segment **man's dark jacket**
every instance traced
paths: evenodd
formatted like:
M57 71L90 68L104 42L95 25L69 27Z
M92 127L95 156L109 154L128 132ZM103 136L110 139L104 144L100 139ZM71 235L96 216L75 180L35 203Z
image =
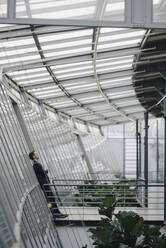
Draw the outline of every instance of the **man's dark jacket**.
M34 161L33 166L34 170L40 185L43 190L43 185L45 184L49 184L50 182L48 176L46 172L43 168L41 164L37 161Z

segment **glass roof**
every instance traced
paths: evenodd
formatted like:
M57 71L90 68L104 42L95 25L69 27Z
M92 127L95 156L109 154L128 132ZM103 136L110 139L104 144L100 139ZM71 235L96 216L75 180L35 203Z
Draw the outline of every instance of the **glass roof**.
M125 0L106 0L108 1L102 0L48 0L44 1L40 0L29 0L25 6L25 0L16 0L16 14L17 18L26 18L28 17L35 18L60 19L58 18L80 19L84 18L88 19L101 18L106 19L110 18L114 21L123 21L125 14Z
M132 66L135 54L139 54L142 41L146 34L146 30L119 28L95 28L55 26L29 25L0 25L0 66L3 67L4 75L10 79L34 97L54 108L58 111L62 112L79 119L101 125L130 121L137 119L137 114L143 117L143 109L136 98L132 84L133 66ZM105 19L112 18L112 20L123 20L125 7L124 0L110 0L106 1L94 0L28 0L29 4L25 5L25 1L21 0L16 0L16 11L17 17L50 18L86 18L93 19L101 17ZM6 15L7 9L5 0L0 9L0 16Z

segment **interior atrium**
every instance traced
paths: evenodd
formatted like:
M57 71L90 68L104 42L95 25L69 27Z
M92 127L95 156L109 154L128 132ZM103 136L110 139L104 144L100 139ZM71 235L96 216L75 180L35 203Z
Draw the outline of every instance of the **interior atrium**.
M0 0L0 171L0 248L99 248L166 247L164 246L130 246L129 243L119 246L97 246L89 232L89 227L96 228L102 221L103 215L98 211L104 200L116 198L115 214L119 211L134 212L143 218L148 225L160 225L162 233L166 234L166 72L166 1L162 0ZM42 175L47 181L40 182ZM58 217L56 210L61 212Z

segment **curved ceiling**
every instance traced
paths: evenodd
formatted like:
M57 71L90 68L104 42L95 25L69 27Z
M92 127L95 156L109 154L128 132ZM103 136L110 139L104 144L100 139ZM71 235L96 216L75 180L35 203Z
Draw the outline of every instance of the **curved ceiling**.
M114 124L129 121L135 121L136 118L142 118L144 109L138 101L132 84L133 70L133 62L135 55L140 54L141 50L141 45L146 36L146 30L114 28L95 28L33 25L0 25L0 65L3 69L3 75L20 88L39 101L70 117L99 125L103 125ZM17 0L17 13L18 17L32 14L41 16L45 14L44 4L54 4L51 0L46 1L40 0L30 1L31 5L34 9L28 10L27 6L23 0ZM124 0L112 1L104 1L102 6L100 0L95 10L95 15L102 15L108 11L108 14L112 13L115 19L124 13ZM67 14L72 16L73 11L78 7L83 8L83 5L92 10L92 6L96 1L93 0L82 3L82 0L74 6L74 1L70 3L70 9L65 6L66 1L56 1L60 7L52 9L51 5L46 10L51 14L53 10L59 13L66 8ZM84 14L88 14L87 9ZM111 9L108 7L111 3Z

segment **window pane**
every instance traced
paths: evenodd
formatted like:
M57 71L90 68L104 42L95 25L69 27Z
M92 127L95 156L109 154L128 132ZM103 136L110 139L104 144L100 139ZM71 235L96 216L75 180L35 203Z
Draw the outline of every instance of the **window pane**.
M165 23L166 21L166 4L165 0L153 0L153 22L160 22Z

